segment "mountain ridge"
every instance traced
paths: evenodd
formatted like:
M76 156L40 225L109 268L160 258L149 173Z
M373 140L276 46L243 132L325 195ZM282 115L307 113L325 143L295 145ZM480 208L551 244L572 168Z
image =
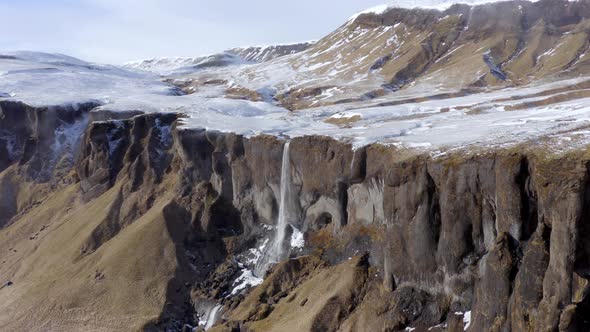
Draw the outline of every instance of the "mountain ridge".
M244 96L255 95L257 90L270 87L278 92L274 96L280 105L293 109L302 109L315 106L381 97L400 90L436 89L457 92L463 89L478 88L492 89L526 85L537 80L566 78L587 73L589 56L586 29L590 12L588 1L573 2L557 0L544 0L536 2L519 1L513 2L497 2L474 6L455 4L444 10L391 8L378 15L371 13L360 14L320 40L305 51L252 66L238 67L233 70L220 69L218 74L214 71L189 74L182 78L183 86L198 90L203 82L224 79L231 83L233 89L250 90ZM335 87L342 91L325 98L324 91ZM195 84L186 84L192 80Z
M144 70L154 72L165 75L177 74L183 71L189 72L205 68L264 62L286 55L300 52L311 46L313 42L304 42L300 43L284 44L262 46L253 46L232 48L220 53L210 55L194 57L161 57L149 59L131 61L124 64L123 67L127 68Z

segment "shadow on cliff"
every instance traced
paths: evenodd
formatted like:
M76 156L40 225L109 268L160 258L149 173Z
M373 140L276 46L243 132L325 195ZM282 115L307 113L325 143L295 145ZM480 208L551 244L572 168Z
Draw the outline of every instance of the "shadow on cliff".
M162 212L167 229L176 249L177 267L167 286L165 304L158 318L144 326L144 331L180 331L185 324L197 326L198 321L194 304L191 299L191 289L193 285L200 283L209 277L222 262L226 260L229 254L224 237L239 235L243 231L237 210L230 204L226 204L219 197L214 200L209 195L210 186L206 186L207 190L197 209L186 207L174 200L165 206Z
M569 331L590 331L590 244L588 240L590 237L590 163L586 164L587 171L586 178L584 182L585 186L583 200L583 208L581 217L579 221L579 226L580 233L577 240L576 255L574 270L574 274L577 274L582 280L580 283L585 285L576 291L577 294L572 294L572 297L577 301L574 305Z

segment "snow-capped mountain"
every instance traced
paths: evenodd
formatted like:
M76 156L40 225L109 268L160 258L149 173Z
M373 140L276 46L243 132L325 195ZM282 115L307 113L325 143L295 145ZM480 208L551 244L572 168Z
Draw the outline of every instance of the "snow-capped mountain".
M164 95L177 94L179 90L159 80L159 76L148 72L132 71L110 65L105 65L90 63L67 55L25 51L16 52L0 52L0 96L18 100L29 104L42 106L83 103L90 102L101 104L108 103L125 96L133 96L149 94L160 94Z
M14 59L32 62L51 64L76 65L74 66L90 66L90 63L76 58L71 56L55 53L49 53L29 51L0 51L0 56L4 59Z
M189 74L181 80L183 89L196 91L201 84L213 81L222 82L229 93L248 98L265 99L259 92L275 91L272 96L282 105L292 109L301 109L316 106L357 101L362 102L377 98L384 102L404 96L409 98L426 94L463 93L467 91L525 85L536 81L578 76L590 71L589 33L585 27L589 23L590 11L587 1L573 2L558 0L544 0L537 2L522 1L489 3L473 6L462 4L448 5L447 1L434 3L442 9L379 7L359 13L340 27L301 52L257 64Z
M129 68L153 72L164 75L175 75L194 72L202 69L231 66L249 64L268 61L283 56L297 53L303 51L312 45L311 42L293 44L234 48L221 53L206 56L194 57L164 57L133 61L124 64L124 67Z
M133 69L137 69L157 73L163 75L171 75L194 72L203 69L236 65L247 64L248 62L239 56L229 52L224 52L222 53L199 57L165 57L134 61L124 64L123 67Z
M454 5L460 4L472 6L475 6L500 2L506 2L510 0L418 0L420 1L412 0L396 0L372 7L366 9L352 15L350 19L352 20L363 14L373 14L380 15L394 8L417 9L434 9L443 11ZM529 2L536 2L540 0L533 0Z
M257 46L230 49L228 52L235 54L248 61L257 62L262 62L269 61L282 56L294 54L304 51L313 45L314 42L304 42L300 43L279 45Z

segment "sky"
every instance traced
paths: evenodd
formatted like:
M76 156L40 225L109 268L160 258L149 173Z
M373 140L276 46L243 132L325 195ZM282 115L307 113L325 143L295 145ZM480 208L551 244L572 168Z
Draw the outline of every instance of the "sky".
M27 50L62 53L95 62L118 64L133 60L165 56L196 56L209 54L239 46L263 45L316 40L327 34L348 20L355 13L387 1L381 0L304 0L288 1L266 0L0 0L0 21L4 27L0 40L0 51Z

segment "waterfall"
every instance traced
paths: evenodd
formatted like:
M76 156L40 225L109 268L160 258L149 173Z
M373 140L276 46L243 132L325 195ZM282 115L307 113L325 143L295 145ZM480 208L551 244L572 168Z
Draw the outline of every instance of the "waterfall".
M204 328L206 330L210 329L217 322L218 318L218 316L222 307L221 305L215 305L208 314L205 321Z
M279 260L282 258L283 250L283 244L285 236L286 228L288 224L288 218L290 217L288 214L289 210L287 206L287 197L290 193L291 185L291 181L290 177L291 169L290 165L289 148L290 142L286 142L283 151L281 172L280 187L280 198L279 213L276 234L272 249L275 257Z
M285 258L284 245L284 241L286 233L286 228L289 224L290 217L288 204L291 192L291 170L289 150L290 141L287 141L284 145L282 159L280 185L280 198L278 218L275 235L270 246L268 246L260 259L256 262L255 271L254 270L256 276L263 277L269 265L280 261Z
M350 166L350 174L349 178L353 178L354 176L354 169L356 157L357 150L355 149L353 149L353 153L352 160Z

